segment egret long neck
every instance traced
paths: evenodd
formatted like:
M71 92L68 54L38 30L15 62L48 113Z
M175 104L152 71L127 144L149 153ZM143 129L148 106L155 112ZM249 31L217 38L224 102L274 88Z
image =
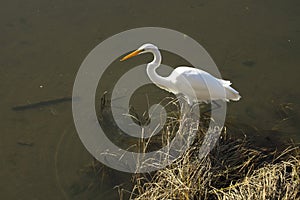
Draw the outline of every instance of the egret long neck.
M149 77L151 81L161 87L167 88L171 85L169 80L165 77L163 77L158 74L157 75L156 69L160 66L162 58L161 59L161 55L159 51L160 50L156 50L152 52L154 56L154 57L153 61L148 64L146 70Z

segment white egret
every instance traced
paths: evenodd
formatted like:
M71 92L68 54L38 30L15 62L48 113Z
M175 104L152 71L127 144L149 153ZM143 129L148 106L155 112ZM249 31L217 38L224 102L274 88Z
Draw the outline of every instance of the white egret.
M215 100L219 100L230 101L228 100L238 101L241 97L238 92L230 86L231 82L227 80L218 79L207 72L199 69L190 67L182 66L175 68L172 72L168 77L163 77L157 74L156 69L160 66L162 58L159 49L155 45L151 44L144 44L139 48L135 51L122 58L121 61L123 61L135 56L145 53L152 53L154 57L153 61L148 64L146 70L150 80L160 88L161 88L176 95L179 94L183 94L187 100L190 105L197 102L209 102Z

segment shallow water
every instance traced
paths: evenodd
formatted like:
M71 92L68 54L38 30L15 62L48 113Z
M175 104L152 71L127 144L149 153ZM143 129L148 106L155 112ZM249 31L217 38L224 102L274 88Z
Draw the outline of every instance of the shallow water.
M249 125L263 131L257 132L252 136L262 143L268 138L276 145L278 141L287 141L292 139L296 142L300 142L299 130L300 126L299 105L300 93L299 89L300 39L300 2L295 0L240 1L236 0L220 1L154 1L147 3L140 1L73 1L33 0L27 1L13 0L1 4L0 11L0 58L1 128L0 195L2 199L86 199L90 198L109 199L117 199L117 190L112 188L125 180L129 182L130 178L123 174L108 170L98 187L89 186L93 179L93 175L87 175L80 170L92 162L92 157L85 149L77 135L72 118L71 102L66 101L58 104L39 107L33 109L14 111L13 106L71 97L74 79L82 61L93 48L108 37L128 29L148 26L165 27L183 32L198 41L209 53L217 65L224 79L230 79L242 95L241 101L229 104L227 120L233 123ZM111 91L111 76L102 81L100 91ZM184 64L170 57L167 63L173 66ZM144 94L137 94L144 98ZM137 60L143 61L142 57Z

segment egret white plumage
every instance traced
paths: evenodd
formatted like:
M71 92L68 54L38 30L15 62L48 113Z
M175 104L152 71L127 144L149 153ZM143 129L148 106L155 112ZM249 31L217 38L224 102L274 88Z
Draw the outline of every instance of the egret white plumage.
M151 44L144 44L139 48L135 51L127 55L120 60L123 61L135 56L145 53L152 53L154 57L153 61L148 64L146 70L150 80L160 88L161 88L176 95L178 94L182 94L186 97L189 104L191 105L196 102L209 102L215 100L234 101L238 101L241 97L238 92L230 86L231 82L227 80L218 79L209 73L199 69L191 67L183 66L178 67L173 70L171 74L167 77L163 77L156 73L156 69L160 66L162 59L159 49L155 45Z

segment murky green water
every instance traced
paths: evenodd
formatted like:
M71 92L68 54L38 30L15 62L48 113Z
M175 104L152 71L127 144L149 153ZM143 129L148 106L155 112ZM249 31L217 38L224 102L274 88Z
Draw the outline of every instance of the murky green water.
M112 171L105 172L97 188L91 185L93 175L87 175L81 170L92 161L90 154L86 151L78 137L74 127L70 102L20 111L11 110L14 106L71 96L74 79L81 63L90 50L109 36L128 29L147 26L165 27L183 32L197 40L210 54L218 66L223 77L232 81L243 97L240 102L230 103L227 119L235 123L247 124L260 130L277 130L257 132L255 136L260 143L267 137L282 141L288 141L291 137L296 143L300 141L299 131L300 126L299 105L300 93L299 89L300 57L300 1L293 0L240 1L236 0L192 1L115 1L98 1L94 0L82 1L31 0L29 1L13 0L0 3L0 90L1 96L0 185L0 195L2 199L117 199L117 190L111 188L130 178L125 175ZM103 84L102 90L111 90L110 82ZM176 60L169 60L169 65L182 65Z

